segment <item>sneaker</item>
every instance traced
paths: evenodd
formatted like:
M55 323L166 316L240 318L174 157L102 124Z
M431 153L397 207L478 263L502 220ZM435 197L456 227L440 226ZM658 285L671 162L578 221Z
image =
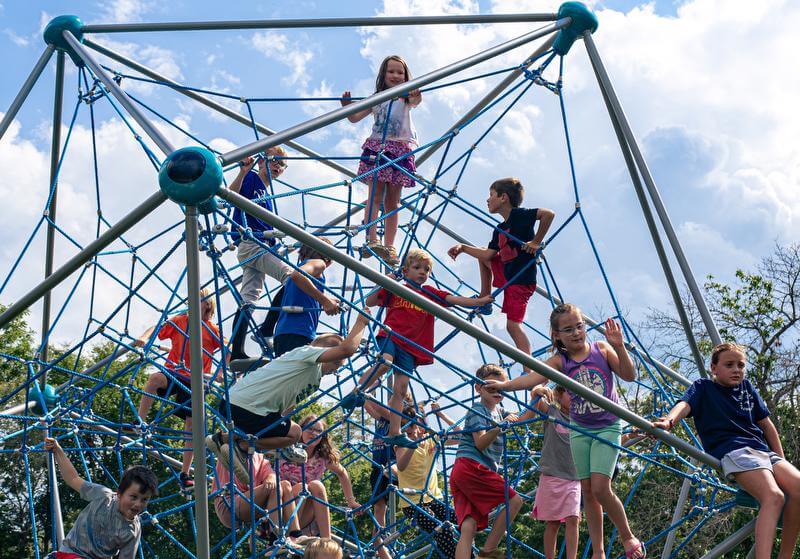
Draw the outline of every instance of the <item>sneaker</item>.
M179 476L179 482L181 489L185 491L190 490L194 488L194 481L187 473L181 472Z
M377 245L372 249L376 256L385 262L389 266L394 268L398 266L400 262L396 249L392 246Z
M297 464L303 464L307 462L308 456L306 450L302 448L299 444L295 444L288 447L281 449L280 453L281 457L287 461Z
M475 308L475 309L479 314L487 316L492 314L493 310L492 302ZM478 298L478 295L474 295L470 298Z
M418 442L413 440L409 438L404 434L400 434L398 435L388 436L383 439L385 445L390 446L397 446L405 448L414 449L418 448Z
M362 407L365 401L365 397L363 394L356 392L352 392L344 397L340 402L342 409L347 412L351 412L357 407Z
M227 467L231 462L230 445L222 441L222 436L221 431L206 437L206 445L215 455L220 463ZM242 461L243 452L237 446L236 450L233 455L234 474L237 480L246 485L250 484L250 478L247 466L246 455Z

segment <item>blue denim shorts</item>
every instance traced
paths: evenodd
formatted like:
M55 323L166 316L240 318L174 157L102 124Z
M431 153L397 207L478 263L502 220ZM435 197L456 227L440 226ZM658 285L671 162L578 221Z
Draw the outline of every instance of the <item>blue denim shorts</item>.
M392 361L394 366L402 370L410 373L414 369L415 363L415 359L411 354L399 346L389 337L378 337L378 348L382 354L387 354L392 356Z

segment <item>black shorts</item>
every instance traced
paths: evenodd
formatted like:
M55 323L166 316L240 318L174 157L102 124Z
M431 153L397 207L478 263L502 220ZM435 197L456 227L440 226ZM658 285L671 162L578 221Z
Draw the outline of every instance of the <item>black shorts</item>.
M395 482L395 479L390 480L388 476L383 475L384 469L373 464L370 475L370 481L372 488L372 495L380 499L386 500L388 496L387 490L390 484Z
M167 377L168 383L167 387L157 389L156 393L160 397L165 399L168 395L172 395L177 406L174 412L174 416L184 419L188 418L192 416L191 401L191 387L190 380L177 373L173 373L173 378Z
M231 404L231 418L235 427L247 434L256 436L260 439L275 437L286 437L291 427L291 420L288 418L282 418L282 414L278 413L271 413L265 416L253 413L243 408ZM221 402L219 408L224 417L225 411L224 402Z
M278 357L294 349L310 344L313 340L310 338L297 334L287 333L289 334L280 334L273 337L273 348L275 357Z

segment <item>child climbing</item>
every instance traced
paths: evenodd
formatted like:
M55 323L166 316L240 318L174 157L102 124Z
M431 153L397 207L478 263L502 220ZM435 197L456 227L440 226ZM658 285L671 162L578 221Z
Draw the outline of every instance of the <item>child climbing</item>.
M362 146L361 162L357 174L362 175L394 159L403 158L394 163L364 177L362 181L370 187L366 204L364 222L367 227L367 257L373 253L394 268L399 264L398 254L394 245L398 229L399 218L398 213L402 189L416 184L413 176L416 171L414 155L409 153L417 146L417 137L411 117L411 109L419 106L422 96L419 90L412 90L405 98L386 101L375 107L358 112L348 117L349 122L357 123L369 115L374 114L374 122L371 133ZM378 71L375 93L397 86L412 79L406 63L399 55L385 57ZM381 204L383 204L384 234L383 245L378 241L377 226L374 222L378 219ZM341 105L346 106L352 102L349 90L342 93Z

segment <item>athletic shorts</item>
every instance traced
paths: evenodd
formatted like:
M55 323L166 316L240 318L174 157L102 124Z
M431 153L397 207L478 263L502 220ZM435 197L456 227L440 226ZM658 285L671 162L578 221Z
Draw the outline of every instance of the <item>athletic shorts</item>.
M184 419L188 418L192 416L191 401L191 390L190 379L183 376L178 373L172 372L173 378L165 376L169 382L166 388L157 388L156 393L160 398L166 398L169 392L174 397L176 407L174 412L174 416Z
M291 426L291 420L288 418L283 418L282 414L276 412L268 414L264 416L250 412L250 411L232 404L231 405L231 418L235 427L247 434L257 436L259 439L277 437L286 437ZM220 402L219 411L224 415L225 411L224 402Z
M514 284L506 287L503 292L502 312L506 315L508 321L520 323L524 322L527 310L528 303L536 288L536 284Z
M384 469L381 467L373 464L370 475L370 482L372 489L372 495L381 499L386 500L388 495L386 492L393 480L392 480L384 474Z
M310 344L314 339L298 334L289 333L275 335L273 339L273 350L276 358L294 349Z
M488 528L488 517L490 512L497 507L506 503L506 485L503 477L494 471L472 459L464 457L458 457L455 462L450 475L450 486L457 520L459 528L467 517L472 517L476 522L478 531ZM518 493L511 487L507 487L508 499L515 497Z
M382 354L388 354L392 356L392 362L394 366L404 371L412 372L415 365L415 357L395 343L390 337L381 336L377 338L377 343L379 350Z
M589 436L574 430L570 431L570 443L573 459L576 467L578 479L589 479L592 473L598 473L612 478L619 454L619 449L602 441L606 441L618 445L621 441L621 423L617 421L609 426L597 429L583 429L595 437Z
M721 463L725 478L732 481L736 478L734 474L753 470L762 469L773 471L773 465L784 460L776 452L755 450L749 447L744 447L730 452L723 456Z

